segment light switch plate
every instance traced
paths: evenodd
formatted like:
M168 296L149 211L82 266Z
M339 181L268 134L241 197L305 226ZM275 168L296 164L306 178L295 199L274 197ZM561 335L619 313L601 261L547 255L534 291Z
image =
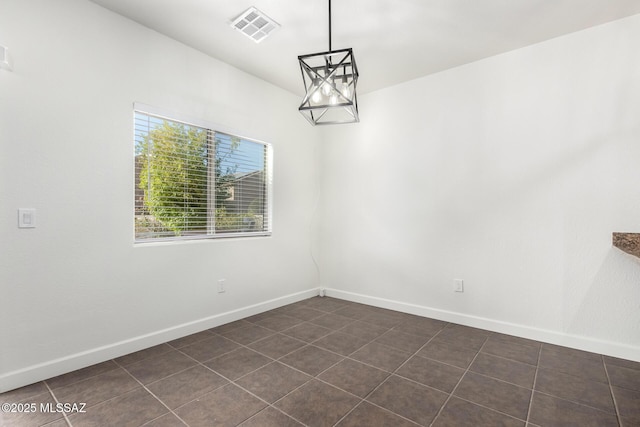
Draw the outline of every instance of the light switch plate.
M33 208L18 208L18 228L36 228L36 210Z

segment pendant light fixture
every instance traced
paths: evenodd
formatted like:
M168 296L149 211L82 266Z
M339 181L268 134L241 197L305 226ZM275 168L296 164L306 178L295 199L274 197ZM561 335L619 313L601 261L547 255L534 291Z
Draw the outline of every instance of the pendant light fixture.
M351 48L332 51L331 28L331 0L328 0L329 10L329 51L298 56L305 90L305 95L298 109L312 125L334 124L359 122L356 88L358 77L358 72L353 53Z

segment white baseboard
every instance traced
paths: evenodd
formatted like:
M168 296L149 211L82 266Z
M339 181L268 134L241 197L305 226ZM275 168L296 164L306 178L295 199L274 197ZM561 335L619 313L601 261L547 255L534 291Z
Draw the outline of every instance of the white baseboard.
M238 320L318 295L319 289L314 288L305 291L281 297L162 330L86 351L7 373L0 376L0 393L14 389L112 359L188 335ZM442 310L424 306L327 288L323 288L326 296L450 322L578 349L640 362L640 348L591 338L535 328L461 313Z
M326 296L388 309L463 325L516 336L543 342L630 360L640 362L640 347L586 337L547 330L481 317L408 303L343 291L335 289L324 288Z
M318 295L318 288L307 290L263 302L161 330L115 343L57 359L4 374L0 376L0 393L31 384L79 369L116 358L137 351L157 345L198 332L215 327L251 316L289 304L313 297Z

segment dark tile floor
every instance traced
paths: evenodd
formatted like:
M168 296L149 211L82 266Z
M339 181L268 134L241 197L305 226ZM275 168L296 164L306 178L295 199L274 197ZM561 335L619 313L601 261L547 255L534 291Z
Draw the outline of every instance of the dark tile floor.
M640 426L640 363L633 362L334 299L317 297L202 332L0 395L0 402L35 404L35 413L0 413L1 426L229 426L403 426ZM40 404L85 403L84 412L69 413L41 410Z

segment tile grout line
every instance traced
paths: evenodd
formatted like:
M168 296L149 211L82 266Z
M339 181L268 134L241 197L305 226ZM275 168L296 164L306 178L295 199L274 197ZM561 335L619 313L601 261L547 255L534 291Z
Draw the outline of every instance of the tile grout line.
M443 331L446 327L450 325L449 322L445 327L440 330L425 343L397 368L392 372L382 370L383 372L387 372L389 375L375 388L368 394L363 398L357 397L361 400L352 409L339 420L337 422L339 423L358 407L362 405L366 398L370 395L389 379L392 375L396 374L397 376L397 371L403 366L423 348L433 339ZM447 403L453 395L453 394L460 383L465 374L469 371L471 366L480 353L482 349L488 341L492 334L489 334L485 340L481 348L479 349L474 358L470 363L461 378L461 379L451 393L449 397L442 406L436 417L437 418L440 414ZM484 408L493 412L499 413L509 417L515 420L521 421L525 421L528 425L532 423L529 421L522 420L518 418L513 416L483 405L460 398L460 399L464 400L473 404ZM342 355L343 354L336 353L330 350L319 347L321 349L329 351L333 353L341 356L345 358L344 360L348 359L380 370L380 368L352 358L351 357ZM385 411L400 417L413 423L414 422L394 412L368 401L366 402ZM514 384L504 380L502 380L481 374L480 375L506 383L521 387L526 389L528 387L523 387L517 384ZM336 388L347 393L353 394L325 381L316 377L314 378L328 385ZM433 388L419 382L406 378L408 380L417 384L431 388L435 390L441 391L441 390ZM380 326L373 323L367 322L361 319L353 319L354 321L358 321L376 326ZM361 348L372 343L377 341L375 340L380 337L378 336L367 343L360 347ZM385 328L388 330L379 336L381 336L395 329L395 326L391 328ZM506 358L502 356L498 355L491 355L493 356L508 360L513 360L515 359ZM532 396L530 400L529 412L531 408L531 401L533 397L534 387L531 388ZM317 375L320 375L327 370L330 369L338 363L341 363L337 361L337 363L326 369ZM542 347L540 346L538 349L538 361L539 361ZM346 325L332 332L331 333L340 331L349 325ZM287 395L305 385L303 384L290 392ZM382 343L378 343L390 348L394 348ZM318 348L318 346L311 343L307 343L307 345L313 345ZM536 364L536 378L537 376L538 364ZM360 349L358 349L351 353L352 354ZM287 396L285 394L281 399ZM523 345L519 345L519 346L527 347ZM427 358L426 359L432 360L434 359ZM288 414L284 413L288 416L292 417ZM519 362L521 363L530 364L523 362ZM321 336L318 340L323 338ZM534 378L534 385L535 383L535 376ZM273 407L277 410L279 408ZM415 335L414 333L409 335ZM588 406L587 404L582 406ZM449 364L444 363L448 366ZM400 376L404 379L405 377ZM351 324L355 322L350 322ZM295 349L292 353L296 351ZM453 364L449 366L454 366ZM434 420L435 423L435 417Z
M172 414L186 426L188 427L188 424L170 408L157 396L150 390L139 380L124 367L114 360L114 364L115 363L137 382L138 382L143 389L152 396ZM160 415L160 416L146 422L142 425L145 425L152 421L167 415L165 414ZM187 369L179 371L182 372ZM113 398L114 399L120 396L118 396Z
M436 388L402 376L397 374L397 371L434 339L443 330L452 323L447 323L441 330L437 331L435 335L429 338L427 342L410 355L402 364L392 371L388 371L381 368L356 359L351 358L350 355L356 352L362 348L376 341L382 334L363 345L348 355L343 355L332 350L320 347L314 344L315 341L311 343L302 341L305 345L288 353L270 363L276 362L280 363L294 370L310 377L310 379L302 384L293 389L272 403L268 402L231 380L225 377L216 371L206 366L205 367L215 373L222 376L230 382L252 395L266 403L270 407L277 410L287 416L306 426L307 425L290 414L279 409L275 404L306 385L313 380L316 380L355 397L360 400L356 405L333 425L337 425L364 402L372 405L378 408L419 426L416 422L379 405L373 402L365 400L388 380L391 376L396 375L408 381L429 389L445 393L444 391ZM388 375L381 383L369 392L365 397L361 397L319 378L320 375L329 370L346 359L384 372ZM314 376L286 363L280 361L280 359L301 349L308 346L312 346L321 350L327 351L338 356L343 357L343 359L328 367ZM523 421L516 417L471 401L461 398L459 398L468 402L491 411L502 414L516 420ZM481 374L477 374L489 378L517 386L517 384L513 384L502 380ZM266 407L242 422L243 423L256 416L266 408ZM441 363L461 369L455 365L451 365L432 359L428 359ZM471 365L475 359L473 358L465 372L469 370ZM251 349L252 350L271 358L260 351ZM378 343L388 348L394 348L385 344ZM248 373L237 379L239 379L251 373ZM480 353L482 346L475 356ZM490 334L484 341L488 341ZM390 328L386 333L394 329ZM252 371L253 373L262 367ZM188 402L180 406L182 406L192 402ZM519 386L525 389L526 387ZM323 338L321 336L318 340ZM442 407L447 403L445 402ZM246 346L242 344L240 346Z
M479 372L469 369L470 372L475 375L486 378L502 383L509 385L527 390L533 390L533 386L529 387L524 386L516 383L487 374ZM479 354L481 352L478 352L478 356ZM482 353L485 354L486 356L486 353ZM475 362L475 357L474 360ZM463 368L458 368L461 369ZM501 411L496 411L499 412Z
M301 347L295 349L290 352L283 355L273 361L303 374L309 377L308 380L291 390L276 400L272 403L268 402L237 384L234 382L235 385L248 392L269 405L242 422L244 423L257 415L268 407L272 408L305 426L307 426L304 422L296 418L292 415L278 408L275 404L281 401L296 391L315 380L360 399L360 401L348 413L360 405L365 400L349 392L342 389L319 378L320 375L347 359L348 357L328 349L326 349L314 344L317 341L327 336L339 331L349 325L345 325L337 329L325 328L331 331L311 342L308 342L286 334L284 331L291 329L304 323L308 323L315 326L324 327L311 322L315 319L304 320L298 324L285 329L281 331L276 331L276 334L281 334L284 336L292 338L304 343ZM312 346L319 349L342 357L343 358L315 375L311 375L295 367L280 361L283 358L299 350L308 346ZM332 312L325 312L325 315L333 314L344 307L340 307ZM367 345L373 341L371 341L356 349L354 352ZM267 355L259 351L252 349L260 354ZM354 323L354 318L349 324ZM239 378L243 378L246 374ZM341 422L341 419L336 422Z
M255 349L247 348L260 354L268 357L272 359L272 363L276 362L305 375L309 377L307 381L294 388L276 400L272 403L269 402L238 384L234 381L230 381L238 387L264 402L268 405L242 422L242 424L256 416L267 408L272 408L292 419L306 426L304 422L296 418L291 414L285 412L276 406L274 405L281 401L296 391L315 380L360 399L360 401L354 408L358 406L362 403L363 399L357 396L352 393L342 389L319 378L320 375L348 358L348 357L328 349L326 349L314 344L317 341L338 331L347 325L344 326L336 330L329 328L329 332L326 334L321 336L312 342L308 342L284 333L285 331L306 323L316 326L324 327L311 322L317 318L307 320L303 320L299 323L281 331L275 331L274 335L279 334L300 341L303 345L281 356L277 360ZM302 349L309 346L338 355L343 358L342 359L329 366L315 375L312 375L286 363L280 361L281 359ZM240 379L264 367L263 366L238 378ZM369 344L370 342L367 343L355 350L354 352ZM260 341L270 337L266 337L248 344ZM332 314L334 313L327 312L325 315ZM272 330L274 329L266 328ZM218 373L212 370L213 372Z
M470 370L470 368L480 353L483 347L485 346L489 339L488 335L481 347L480 347L462 375L443 404L441 406L439 410L433 420L431 421L430 426L432 426L441 414L448 403L454 395L455 392L467 374Z
M333 424L336 425L340 422L352 412L359 406L364 402L364 398L354 394L322 379L318 377L326 372L345 360L349 359L353 361L353 359L351 359L347 356L340 355L344 358L330 366L317 374L314 378L315 379L329 386L337 389L350 395L354 396L360 400L356 405L352 408ZM359 350L370 343L368 343L355 350L351 354L352 354ZM382 382L386 381L387 377ZM326 351L331 351L330 349Z
M271 357L265 354L257 352L271 360L272 361L264 365L259 367L239 377L235 380L229 378L223 374L204 364L205 363L226 355L238 350L239 349L235 349L230 351L202 362L185 353L181 352L182 354L196 362L200 366L225 379L228 383L216 388L204 394L209 394L209 393L225 386L232 382L236 386L235 381L249 375L266 366L277 361ZM192 400L179 406L183 406L196 400L197 398ZM252 351L255 351L241 344L239 345ZM179 372L181 372L193 368L193 366ZM162 380L170 377L176 374L172 374L172 375L165 377ZM243 388L239 384L238 387Z
M132 392L139 388L143 389L149 393L172 413L174 412L166 406L157 396L147 389L147 387L143 384L121 365L117 365L124 370L126 374L130 376L135 381L140 385L140 387L136 387L132 389L118 395L102 401L91 406L93 407L107 403L112 401L124 395ZM150 420L144 423L145 424L159 418L159 417ZM69 426L73 424L69 422ZM166 415L166 413L161 415L162 416ZM178 417L181 421L183 420Z
M549 392L541 391L535 389L537 382L538 373L540 369L556 372L575 378L581 379L588 382L595 382L601 384L605 384L598 381L581 378L581 377L549 367L541 367L539 362L536 368L536 374L534 382L534 387L532 391L542 395L547 396L582 407L591 409L605 414L616 415L618 423L621 426L620 418L618 415L618 409L614 399L614 412L611 412L598 407L593 406L586 403L553 394ZM543 345L541 346L539 354L539 360L541 359ZM609 378L605 363L605 373L609 381ZM610 393L613 395L611 385L609 384ZM533 392L530 404L530 411L531 409L531 404L533 400ZM600 358L604 355L599 354ZM527 422L533 424L533 423L529 421Z
M325 335L321 336L311 343L300 340L294 337L291 337L306 344L300 348L294 350L282 356L278 359L274 361L282 364L303 374L311 377L309 380L295 388L290 391L275 401L271 404L265 401L269 406L279 411L293 419L304 424L299 420L295 418L290 414L284 412L275 406L274 405L286 397L315 379L316 380L322 383L353 396L360 400L357 404L340 419L337 421L338 423L352 412L356 408L361 405L364 400L393 374L393 372L383 370L375 366L350 358L349 356L367 345L368 345L375 341L379 336L369 341L361 346L357 349L352 352L348 355L344 355L336 352L332 350L320 347L314 344L317 341L327 336L339 331L349 325L346 325L336 330L333 330ZM341 388L322 379L318 377L320 375L347 359L355 362L363 364L382 371L388 373L387 377L375 388L370 392L363 398ZM321 350L329 352L343 358L320 372L314 376L307 373L295 367L280 361L283 358L290 354L294 353L302 348L306 347L308 346L312 346ZM255 396L261 400L265 400L255 395L253 393L241 386L232 381L235 385ZM404 419L406 418L387 409L374 404L372 404L382 409L395 415L399 416ZM314 319L301 322L302 323L311 323L312 325L316 325L310 322ZM416 353L422 349L426 343L418 349ZM394 327L388 329L385 333L391 331ZM237 379L239 379L250 374L248 373ZM251 418L257 414L262 411L262 410L250 417ZM257 350L252 350L257 352L263 354ZM432 336L427 343L433 338ZM437 331L436 336L437 334L441 331ZM385 345L386 347L393 348L391 347ZM291 327L299 326L295 325ZM326 314L331 314L330 312ZM319 324L315 326L320 326ZM275 333L280 333L279 331ZM380 335L381 337L384 333ZM285 336L290 336L285 334ZM269 338L266 337L262 339ZM413 355L409 357L410 359ZM410 421L413 423L413 421L409 420ZM383 345L385 344L379 343Z
M366 401L363 398L359 397L360 401L352 408L333 424L333 426L335 426L339 425L340 422L346 418L360 406ZM385 380L382 382L386 381L386 377Z
M292 419L299 423L305 427L309 427L306 424L289 414L285 412L279 408L267 402L267 406L266 406L257 412L241 422L237 426L239 427L257 416L266 410L270 408L275 410L281 413L287 417ZM276 402L280 400L279 398Z
M83 368L52 377L41 381L43 383L52 390L54 388L50 388L49 381L54 379L60 377L85 369L110 362L116 363L114 359L110 359L91 365L87 366ZM95 378L108 372L116 369L120 365L116 364L116 368L109 369L105 371L76 380L71 383L56 387L61 388L66 387Z
M56 403L56 405L60 403L52 388L45 382L47 381L43 381L43 383L48 390L51 395ZM72 427L72 424L67 415L65 412L62 412L63 418L66 421L67 425Z
M387 377L362 398L360 402L349 411L340 419L334 425L338 424L350 414L359 406L366 401L366 402L386 411L414 423L416 423L401 415L380 406L367 400L365 400L381 387L392 376L411 359L439 334L443 330L444 330L449 323L446 323L436 334L431 337L402 363L392 371L387 371L349 357L349 356L367 345L373 343L376 339L385 334L382 334L353 352L347 357L348 359L380 370L384 372L388 373ZM384 344L378 343L389 348L393 348ZM384 333L387 333L395 328L394 327ZM422 386L427 386L422 384L418 383Z
M505 356L487 352L483 352L483 354L494 357L504 360L510 361L530 366L537 366L537 364L528 363L526 362ZM540 350L541 346L538 346L538 352L540 352ZM528 347L524 346L520 345L520 347ZM534 347L528 346L532 348Z
M444 391L436 388L405 377L397 373L400 369L414 357L416 356L423 357L417 354L425 347L444 330L453 323L446 322L443 327L439 330L432 336L422 345L418 349L412 353L406 352L410 354L408 358L396 368L392 371L388 371L367 363L350 357L352 354L359 350L359 349L352 352L349 356L345 356L345 359L348 359L354 362L361 363L366 366L368 366L380 370L380 371L388 373L387 377L364 397L362 398L360 403L355 406L346 414L337 422L340 422L346 417L365 401L368 403L411 422L414 423L416 422L405 417L390 410L367 400L366 399L383 385L391 376L396 375L408 381L426 388L438 391L438 392L447 393ZM379 337L395 329L399 325L404 322L400 322L399 324L388 329L386 332L375 338L366 344L363 345L360 349L376 341ZM433 359L426 358L424 359L433 360L437 362L442 363L448 366L453 366L459 369L462 369L457 366L447 364ZM387 345L383 343L377 343L383 346L393 349L394 347ZM420 335L407 333L407 335L419 336ZM326 383L341 390L343 390L339 388L332 384ZM488 339L488 336L485 340L485 343ZM442 406L446 405L446 401ZM479 354L480 350L476 353ZM349 392L345 390L344 391Z
M363 398L359 398L362 400L356 405L341 418L334 423L333 426L336 427L346 418L360 406L364 403L374 406L386 412L411 423L417 426L421 426L420 424L404 416L392 411L377 404L373 402L368 401ZM386 381L391 375L389 375L380 385Z
M620 427L622 424L622 420L617 400L613 391L613 385L611 381L607 364L604 359L604 356L601 355L602 360L607 378L609 388L613 402L618 424Z
M413 353L401 364L390 374L392 375L397 374L398 370L399 370L404 366L414 357L422 350L445 329L451 323L447 323L443 328L439 330L436 334L431 337L421 346ZM381 343L381 345L385 345L383 344ZM389 347L392 348L394 347Z
M461 378L469 371L475 375L481 376L492 380L533 391L533 387L530 389L521 385L485 374L471 370L471 367L477 356L481 354L494 356L506 360L526 364L530 366L534 366L529 364L505 357L498 356L490 353L482 352L485 344L490 340L491 336L496 333L492 333L487 336L487 338L481 347L477 352L476 356L470 363ZM526 421L504 412L484 405L459 396L454 396L458 399L463 400L476 406L478 406L493 412L498 413L518 421ZM439 361L435 359L428 358L423 356L417 355L417 356L460 369L462 368ZM430 386L421 383L406 377L400 376L410 381L425 386L430 387ZM451 394L455 391L456 386ZM433 387L431 387L437 390L442 391Z
M572 400L554 395L547 392L536 391L538 394L543 395L572 404L578 406L586 408L605 414L612 415L616 415L615 412L611 412L592 406Z
M528 408L527 415L525 422L525 425L528 425L532 422L530 421L533 401L535 392L536 392L536 387L540 365L540 361L542 352L543 345L541 343L538 349L538 354L533 383L532 386L531 395Z
M273 407L274 409L278 409L270 403L254 393L238 384L234 381L206 366L201 365L212 372L228 381L228 382L193 399L182 404L175 409L181 408L198 400L209 394L214 392L229 385L232 385L239 388L243 391L247 393L266 404L266 406L246 419L241 422L241 424L252 418L261 412L265 409L269 407ZM247 374L247 375L261 368L259 368ZM177 418L184 422L180 417ZM285 413L285 414L292 418L290 415ZM186 426L188 424L185 422Z
M257 412L241 422L241 424L256 416L267 408L271 407L276 410L297 421L306 426L306 425L289 414L281 410L277 407L274 404L311 381L314 377L302 371L283 363L278 360L256 350L250 348L243 344L233 341L242 347L258 353L272 360L271 362L239 377L235 381L209 367L203 363L228 354L239 349L235 349L202 362L199 361L185 353L181 352L183 354L196 362L201 366L225 379L228 383L214 389L190 401L181 404L177 409L185 406L196 401L204 396L230 384L235 386L266 404L266 406ZM269 402L237 383L236 381L261 369L268 365L277 362L296 370L312 378L303 383L272 403ZM298 349L286 354L290 354L300 349ZM262 339L270 338L268 336ZM261 341L259 339L253 342ZM230 339L225 337L223 338Z
M487 410L491 412L499 414L517 421L525 423L527 422L523 419L507 413L476 402L472 401L467 398L459 397L461 396L454 396L455 398L469 403L473 405ZM472 370L471 372L475 374ZM494 379L496 378L488 377ZM435 418L434 421L435 423Z
M317 379L322 382L329 385L334 386L323 381L307 373L285 363L279 361L281 358L293 353L301 348L313 345L312 343L309 343L294 337L291 337L305 344L303 346L288 353L276 359L248 346L249 345L262 340L281 333L281 331L276 331L269 328L265 328L271 331L274 331L274 334L246 344L243 344L216 332L210 331L214 334L229 340L237 344L241 347L257 353L271 359L271 362L252 371L243 375L235 380L232 380L204 364L206 362L223 356L229 354L239 349L234 349L203 362L201 362L180 350L185 346L178 348L172 346L173 349L184 355L194 361L199 365L216 374L228 381L228 383L206 393L203 396L223 387L229 384L232 384L237 387L253 396L266 404L267 406L241 422L243 423L257 415L268 407L272 408L301 423L304 425L301 421L296 419L290 414L284 412L274 405L276 403L295 391L307 384L313 379ZM269 402L238 384L236 381L274 362L277 362L306 375L311 378L292 390L272 403ZM190 367L180 371L158 380L159 381L177 374L191 368ZM298 324L285 329L287 330L304 323L311 323L307 320L303 320ZM178 408L182 407L197 400L202 397L201 396L179 406ZM340 360L318 374L318 375L329 369L342 361ZM327 334L317 339L320 339L336 331L332 331ZM254 325L261 326L249 321L247 321ZM171 409L170 412L177 416ZM283 334L285 336L290 337L290 335ZM186 424L179 416L178 418ZM196 344L199 340L191 344ZM156 399L160 400L155 394ZM314 347L322 349L320 347L314 346ZM342 391L347 391L339 389Z

